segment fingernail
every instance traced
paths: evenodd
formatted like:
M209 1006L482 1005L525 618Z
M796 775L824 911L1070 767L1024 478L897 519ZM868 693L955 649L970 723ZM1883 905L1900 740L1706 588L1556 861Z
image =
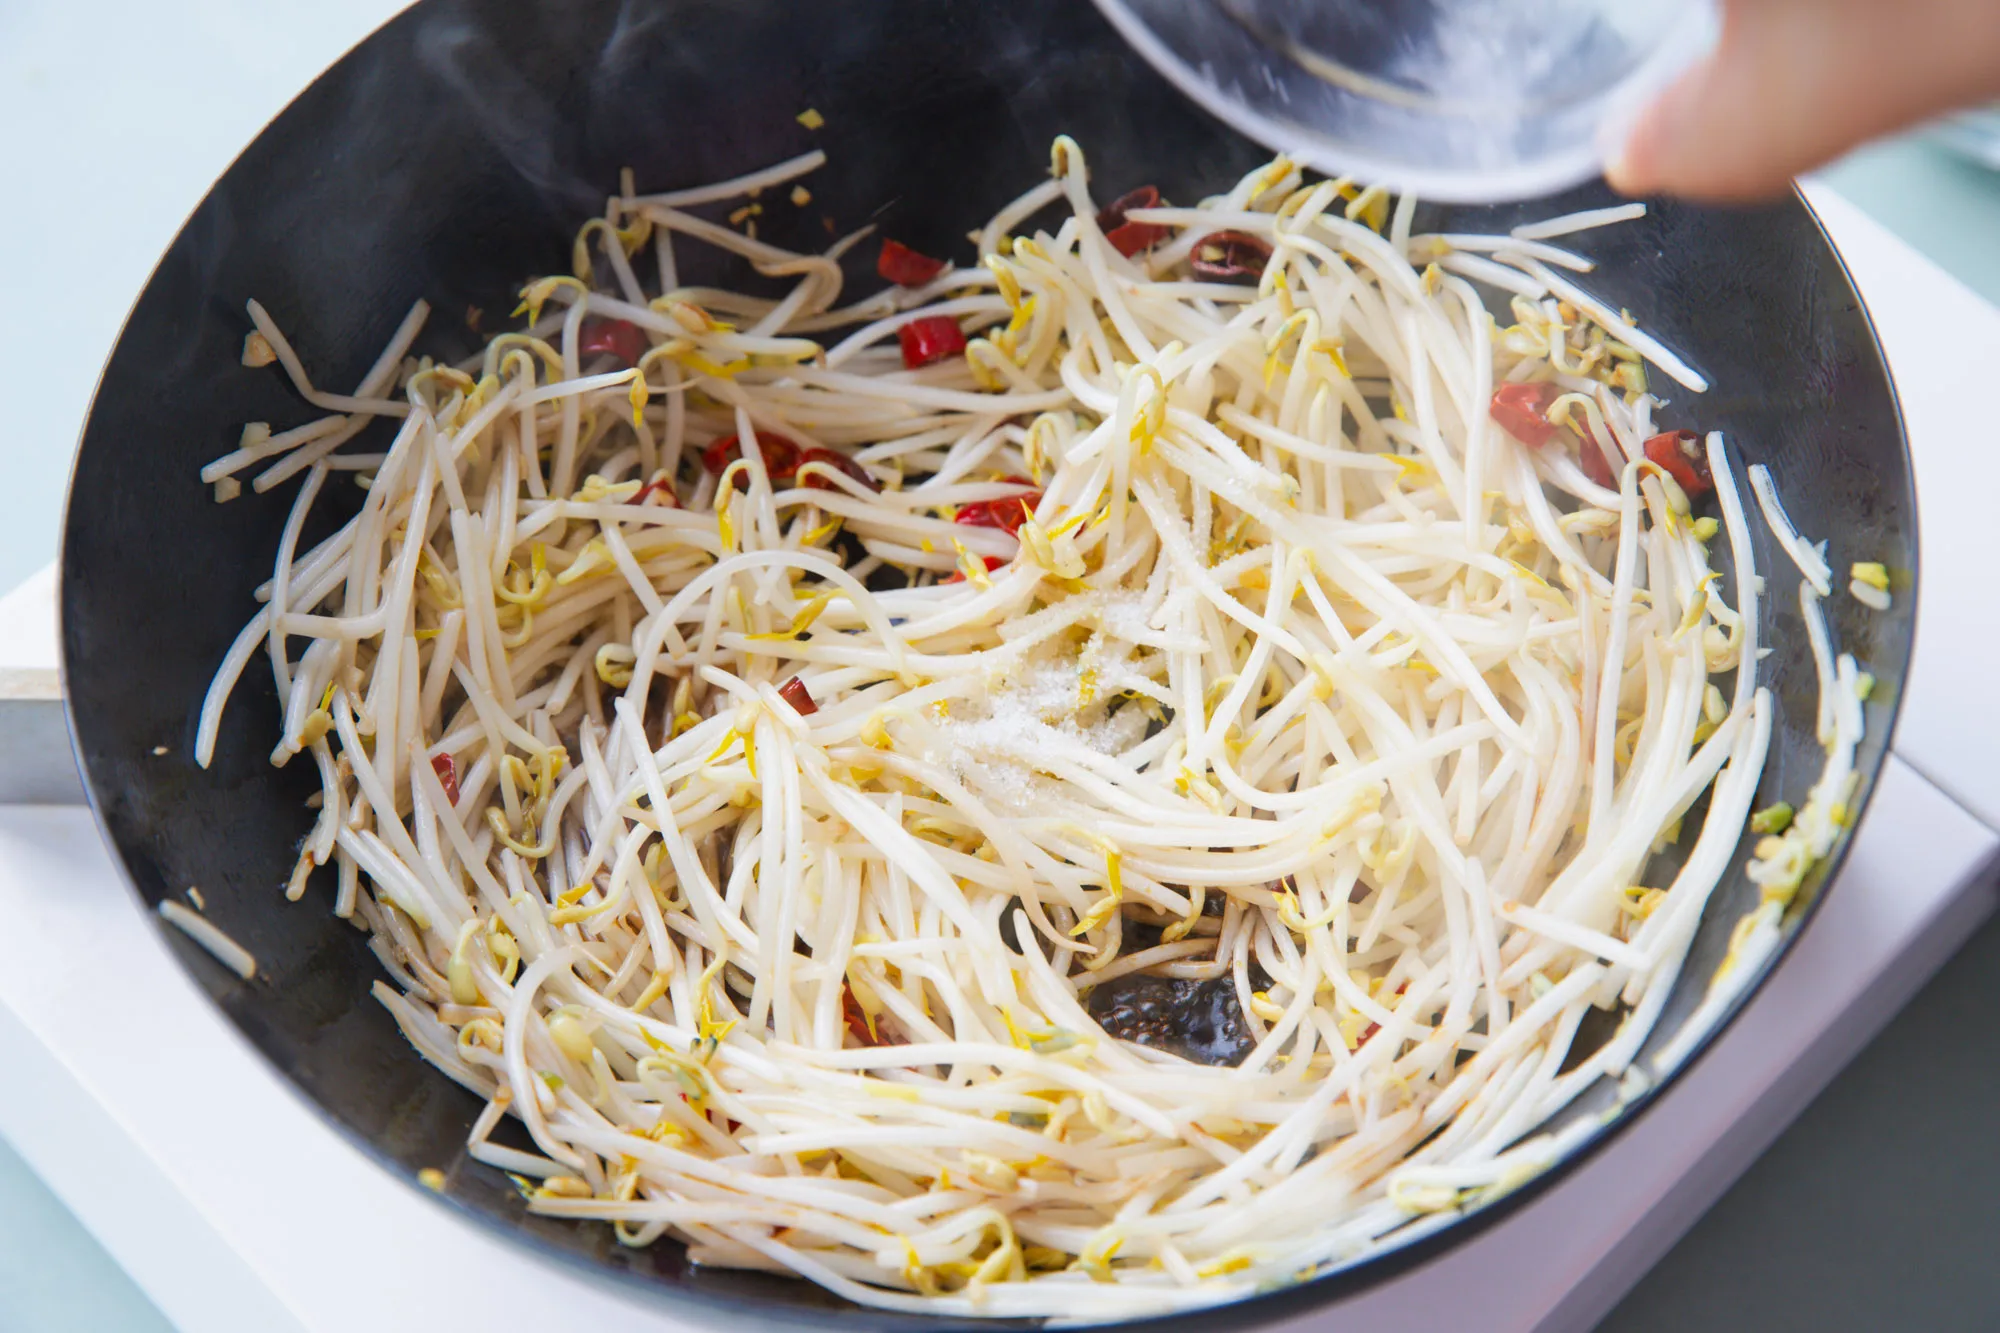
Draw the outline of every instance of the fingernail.
M1627 196L1638 196L1649 192L1643 173L1637 168L1630 150L1628 137L1604 166L1604 177L1614 191Z
M1641 122L1650 111L1650 102L1634 107L1626 108L1607 119L1598 131L1597 144L1603 163L1602 171L1608 183L1616 190L1629 195L1643 193L1643 172L1635 158L1632 144Z

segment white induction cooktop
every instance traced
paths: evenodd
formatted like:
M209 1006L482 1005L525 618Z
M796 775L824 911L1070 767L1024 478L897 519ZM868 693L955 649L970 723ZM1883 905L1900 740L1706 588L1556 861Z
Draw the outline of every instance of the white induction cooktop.
M1865 296L1892 362L1916 458L1924 546L1919 637L1898 738L1846 867L1799 946L1716 1047L1640 1120L1588 1165L1474 1241L1375 1290L1282 1327L1293 1333L1587 1330L1703 1211L1994 907L1990 866L2000 848L2000 715L1979 683L2000 643L2000 601L1983 590L1995 543L1987 498L2000 492L2000 457L1988 386L2000 358L2000 314L1830 192L1808 188ZM698 1326L488 1235L374 1166L307 1107L185 978L128 892L82 808L0 809L0 1130L177 1325L192 1332L587 1327L662 1333ZM54 666L54 579L47 571L0 602L0 668Z

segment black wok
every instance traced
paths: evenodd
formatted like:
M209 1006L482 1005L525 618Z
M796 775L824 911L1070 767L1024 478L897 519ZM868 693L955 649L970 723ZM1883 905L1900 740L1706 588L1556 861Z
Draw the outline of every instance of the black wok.
M308 415L275 374L240 367L245 298L256 295L294 335L317 383L354 384L415 297L438 310L420 350L457 357L477 346L470 309L504 317L524 277L566 268L570 237L630 165L644 190L715 180L821 145L832 156L795 233L767 230L780 244L824 244L823 214L843 231L876 216L920 249L963 251L963 233L1044 171L1051 137L1072 133L1091 154L1100 198L1150 180L1172 198L1196 199L1261 159L1261 151L1185 103L1078 0L1016 0L1007 6L926 0L426 0L376 33L297 99L231 167L186 225L137 302L101 380L72 481L62 566L62 624L69 708L86 781L109 840L146 905L199 883L214 921L255 953L263 972L246 985L170 932L181 960L249 1039L350 1138L398 1175L445 1167L449 1207L577 1265L706 1313L847 1329L937 1327L933 1321L855 1309L804 1283L755 1273L689 1269L678 1245L621 1249L608 1229L528 1216L505 1178L462 1155L474 1099L420 1061L367 990L380 972L361 935L329 915L331 885L315 882L297 906L280 895L308 820L309 765L270 768L276 716L268 673L253 665L229 712L212 769L192 764L193 723L206 684L269 571L292 488L218 507L195 474L252 419L290 426ZM1855 292L1813 218L1799 200L1727 213L1660 204L1644 221L1576 238L1603 266L1590 281L1712 377L1708 395L1676 394L1666 424L1725 429L1749 460L1768 462L1801 529L1834 539L1836 559L1885 559L1901 581L1895 610L1877 615L1840 596L1829 603L1838 639L1880 678L1859 760L1864 801L1886 753L1913 632L1916 521L1909 463L1886 370ZM1786 564L1759 528L1760 566L1772 576L1761 633L1782 718L1760 801L1800 797L1818 771L1814 675ZM1475 1235L1631 1121L1642 1098L1539 1182L1431 1234L1231 1310L1245 1324L1323 1304ZM1716 894L1655 1044L1698 1002L1735 921L1757 900L1739 862ZM1606 200L1593 185L1534 206L1452 210L1420 224L1482 230ZM726 285L749 277L719 262L682 280ZM1817 897L1807 891L1784 924L1789 945ZM1602 1088L1571 1114L1592 1116L1613 1102ZM793 118L810 105L827 123L814 135ZM323 500L320 525L342 516Z

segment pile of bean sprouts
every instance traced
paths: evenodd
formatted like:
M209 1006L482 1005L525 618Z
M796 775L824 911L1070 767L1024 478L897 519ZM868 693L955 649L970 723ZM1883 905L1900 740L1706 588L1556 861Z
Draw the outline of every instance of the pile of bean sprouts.
M375 991L425 1058L484 1099L469 1154L514 1174L534 1211L613 1224L628 1245L678 1237L698 1263L791 1271L865 1304L946 1314L1121 1316L1214 1302L1287 1281L1515 1188L1566 1146L1535 1128L1597 1080L1631 1074L1752 809L1774 713L1757 676L1758 577L1729 449L1709 436L1713 517L1641 455L1656 408L1649 373L1701 392L1700 377L1579 284L1592 265L1550 240L1634 214L1610 209L1494 236L1412 234L1415 203L1273 163L1198 206L1135 210L1164 239L1129 258L1107 242L1078 145L1061 139L1051 173L976 233L978 262L841 307L840 253L795 254L689 210L767 191L821 165L819 153L700 191L617 195L577 239L575 272L525 289L527 324L456 367L412 358L421 303L352 396L316 390L277 324L253 301L245 362L276 363L323 418L279 434L259 425L203 475L226 500L247 468L259 493L303 472L271 580L204 702L197 757L208 763L230 690L261 648L284 708L276 763L308 759L323 779L290 893L332 867L337 913L366 927L390 980ZM1827 771L1798 813L1764 811L1752 872L1765 891L1724 971L1748 976L1802 878L1847 823L1867 680L1824 632L1825 557L1783 523L1821 675ZM1090 990L1132 973L1231 980L1254 1048L1233 1068L1111 1037L1087 1011ZM1530 448L1489 419L1495 386L1550 381L1573 443ZM716 246L791 284L779 300L680 285L675 247ZM1222 230L1271 246L1260 283L1195 277L1190 254ZM906 370L898 328L940 314L961 324L965 355ZM366 487L359 514L303 552L306 514L335 482ZM649 344L635 365L582 351L588 320L631 323ZM1587 1012L1630 1009L1607 1044L1563 1069ZM850 459L806 465L775 484L761 436ZM1615 449L1615 490L1587 478L1573 447L1587 432ZM969 506L1024 497L1020 531L952 521ZM370 420L399 419L385 453L339 452ZM1704 793L1709 801L1673 869L1659 856ZM700 455L733 434L741 456L717 477ZM492 1136L511 1115L534 1149Z

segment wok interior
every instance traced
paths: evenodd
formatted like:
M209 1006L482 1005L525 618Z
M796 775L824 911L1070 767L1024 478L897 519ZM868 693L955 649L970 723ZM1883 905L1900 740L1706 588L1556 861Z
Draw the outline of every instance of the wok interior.
M309 817L310 765L271 769L276 713L270 679L254 666L230 708L212 769L192 764L193 720L207 682L268 574L293 487L218 507L195 474L253 419L289 427L308 415L277 374L240 366L244 299L256 295L294 338L315 381L339 389L356 381L414 298L436 309L419 351L460 357L503 326L525 277L566 269L571 235L631 166L642 190L713 181L820 146L830 154L807 209L768 211L765 238L809 249L868 221L930 253L966 253L964 234L1045 170L1050 139L1068 132L1089 151L1101 200L1148 181L1179 202L1211 193L1269 155L1195 110L1123 47L1087 5L1026 0L1004 7L882 0L843 3L427 0L383 29L311 88L241 157L189 222L135 308L101 384L73 482L63 567L65 656L77 741L101 816L146 902L200 885L212 919L256 954L262 978L247 987L175 938L195 975L256 1045L347 1133L400 1172L444 1168L452 1200L488 1222L588 1264L719 1302L754 1305L763 1320L887 1328L939 1327L937 1320L856 1309L803 1282L750 1272L689 1269L677 1244L628 1251L605 1228L529 1216L505 1177L464 1157L463 1135L479 1103L420 1060L367 990L380 971L361 934L331 917L328 871L292 906L280 894ZM1589 282L1712 378L1708 395L1673 395L1663 426L1723 429L1747 458L1768 463L1801 531L1834 540L1834 556L1915 569L1915 505L1893 395L1852 286L1805 208L1794 202L1725 214L1657 204L1646 220L1574 238L1602 266ZM1795 602L1765 597L1760 637L1781 715L1758 803L1800 796L1818 773L1814 673ZM1827 603L1837 640L1880 679L1857 760L1864 799L1883 758L1907 661L1915 597L1900 591L1894 610L1875 614L1840 595ZM1738 918L1758 900L1738 861L1717 891L1649 1050L1668 1041L1700 998ZM1377 1279L1480 1228L1533 1189L1400 1250L1251 1303L1271 1318ZM1484 231L1609 200L1598 185L1553 200L1495 209L1425 210L1418 227ZM744 265L686 248L683 282L762 290ZM873 290L867 246L849 260L850 291ZM306 544L344 516L339 500L320 504ZM1566 1115L1597 1115L1614 1097L1602 1087ZM1764 571L1783 556L1753 524ZM1812 880L1786 927L1795 933L1814 897ZM794 120L808 106L826 118L818 133Z

